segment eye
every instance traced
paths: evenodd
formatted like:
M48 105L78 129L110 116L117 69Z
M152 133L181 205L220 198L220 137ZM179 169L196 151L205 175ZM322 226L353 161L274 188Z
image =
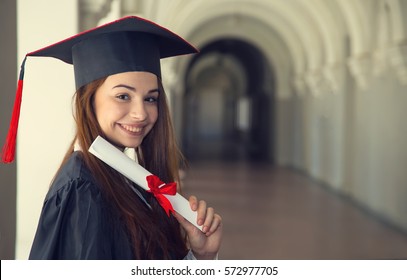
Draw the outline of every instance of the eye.
M116 95L116 97L117 99L125 101L130 100L130 96L127 94L120 94Z
M150 96L148 98L147 96L144 100L147 102L152 103L156 103L158 101L158 97L154 97Z

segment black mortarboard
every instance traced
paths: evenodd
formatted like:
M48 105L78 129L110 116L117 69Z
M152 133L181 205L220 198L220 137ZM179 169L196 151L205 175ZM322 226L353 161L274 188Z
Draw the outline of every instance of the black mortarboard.
M150 72L161 78L160 59L168 57L199 52L194 47L179 36L165 28L147 20L134 16L129 16L81 33L54 44L33 52L28 53L27 56L53 57L74 65L75 81L77 89L95 80L114 74L133 71L141 71ZM21 103L24 72L25 58L21 66L20 74L12 117L9 130L2 154L2 161L8 163L14 161L15 144Z

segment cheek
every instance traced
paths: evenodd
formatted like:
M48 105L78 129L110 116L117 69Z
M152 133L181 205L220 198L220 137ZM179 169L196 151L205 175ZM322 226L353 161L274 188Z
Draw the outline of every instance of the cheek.
M94 110L95 112L96 120L103 129L105 121L107 117L107 113L106 115L107 110L105 108L104 104L102 103L95 102Z
M117 121L124 113L124 109L119 106L110 100L105 98L100 98L100 97L95 99L94 105L94 109L97 121L98 121L99 125L104 126L106 126L113 122Z
M96 118L96 120L104 133L108 132L111 126L111 122L115 119L114 112L114 110L108 106L107 106L106 102L101 102L101 100L95 100L94 105L94 110Z

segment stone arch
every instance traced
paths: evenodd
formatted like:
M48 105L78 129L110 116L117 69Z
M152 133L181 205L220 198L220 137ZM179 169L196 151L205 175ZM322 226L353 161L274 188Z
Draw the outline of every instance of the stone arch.
M362 12L366 9L361 1L343 1L337 0L336 2L341 11L341 14L343 14L347 28L347 33L349 33L349 39L351 47L351 55L357 57L362 55L369 51L371 41L369 23L369 19L366 12Z
M204 41L222 31L220 27L225 28L225 26L214 27L213 22L222 17L228 18L231 25L236 22L250 18L258 21L269 29L269 34L265 34L262 40L252 39L263 42L255 42L260 44L268 40L265 52L278 70L277 76L282 75L280 69L290 68L291 84L302 85L306 83L311 86L324 80L338 84L332 78L338 67L339 61L343 61L346 46L343 42L344 35L349 32L349 27L344 24L345 20L338 5L335 1L328 2L319 0L301 1L277 1L273 2L255 1L236 1L232 6L229 2L209 1L189 1L180 6L180 1L167 4L166 15L159 14L165 24L178 31L199 47ZM266 50L273 46L273 52L282 45L287 48L290 59L290 64L284 64L277 63L279 57ZM292 89L286 87L282 90L278 89L278 93L286 96L291 94ZM212 25L213 30L202 31L208 25ZM249 34L239 34L239 36L248 37L256 32ZM240 31L228 29L232 35ZM177 17L169 17L176 10ZM307 32L303 32L304 26L307 26ZM281 42L276 43L277 37ZM200 13L204 9L207 13ZM301 91L305 90L300 85ZM282 84L287 85L287 83L277 83Z
M267 59L269 64L272 65L275 70L278 98L283 98L288 96L292 93L289 85L292 78L292 74L296 72L293 65L295 60L284 39L277 32L260 19L245 15L239 16L237 21L243 23L237 27L229 22L236 20L232 14L228 16L220 16L217 18L212 18L198 26L187 38L187 39L199 48L208 42L220 38L232 36L250 42L262 51ZM178 81L184 77L189 58L177 60L173 67L179 75ZM183 92L180 88L177 92Z
M345 29L343 23L343 19L341 14L337 13L337 9L333 6L334 2L330 1L316 0L311 0L309 1L298 1L303 5L307 12L315 21L323 43L324 63L328 65L332 65L343 59L343 45L342 41L345 33Z
M405 16L403 18L403 11L407 11L407 3L406 1L398 0L387 0L385 1L389 8L390 17L392 33L392 40L394 43L398 43L402 42L406 43L407 39L407 20Z
M235 22L244 19L249 19L253 22L256 21L260 22L269 29L268 36L261 38L265 41L268 41L269 46L275 44L270 36L270 30L274 31L273 34L277 34L276 30L278 30L278 39L281 39L289 50L295 73L302 73L309 63L305 58L310 56L312 57L316 55L310 47L307 54L301 39L301 35L295 27L292 21L279 11L260 1L240 1L233 5L229 3L219 3L219 1L189 1L187 6L177 12L177 19L168 19L168 24L188 38L194 37L193 43L199 46L201 41L211 36L217 32L222 32L219 27L212 30L206 29L207 35L202 31L207 24L213 26L213 21L219 18L228 18L231 25ZM228 32L243 37L248 37L254 34L243 34L242 30L233 30L233 26L229 26ZM205 9L206 13L201 13L201 9ZM227 28L226 22L221 28ZM199 34L200 38L197 36L191 34ZM251 30L255 35L256 30ZM187 22L191 24L184 24Z

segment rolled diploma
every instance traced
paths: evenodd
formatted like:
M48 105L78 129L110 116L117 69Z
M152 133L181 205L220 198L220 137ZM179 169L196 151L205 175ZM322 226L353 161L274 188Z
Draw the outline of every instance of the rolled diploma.
M153 174L128 157L123 153L103 138L99 136L98 135L88 150L94 155L114 169L147 191L149 189L146 177ZM201 230L203 229L197 225L197 213L191 210L189 202L183 197L177 193L174 195L163 194L171 203L175 211L180 214L191 223Z

